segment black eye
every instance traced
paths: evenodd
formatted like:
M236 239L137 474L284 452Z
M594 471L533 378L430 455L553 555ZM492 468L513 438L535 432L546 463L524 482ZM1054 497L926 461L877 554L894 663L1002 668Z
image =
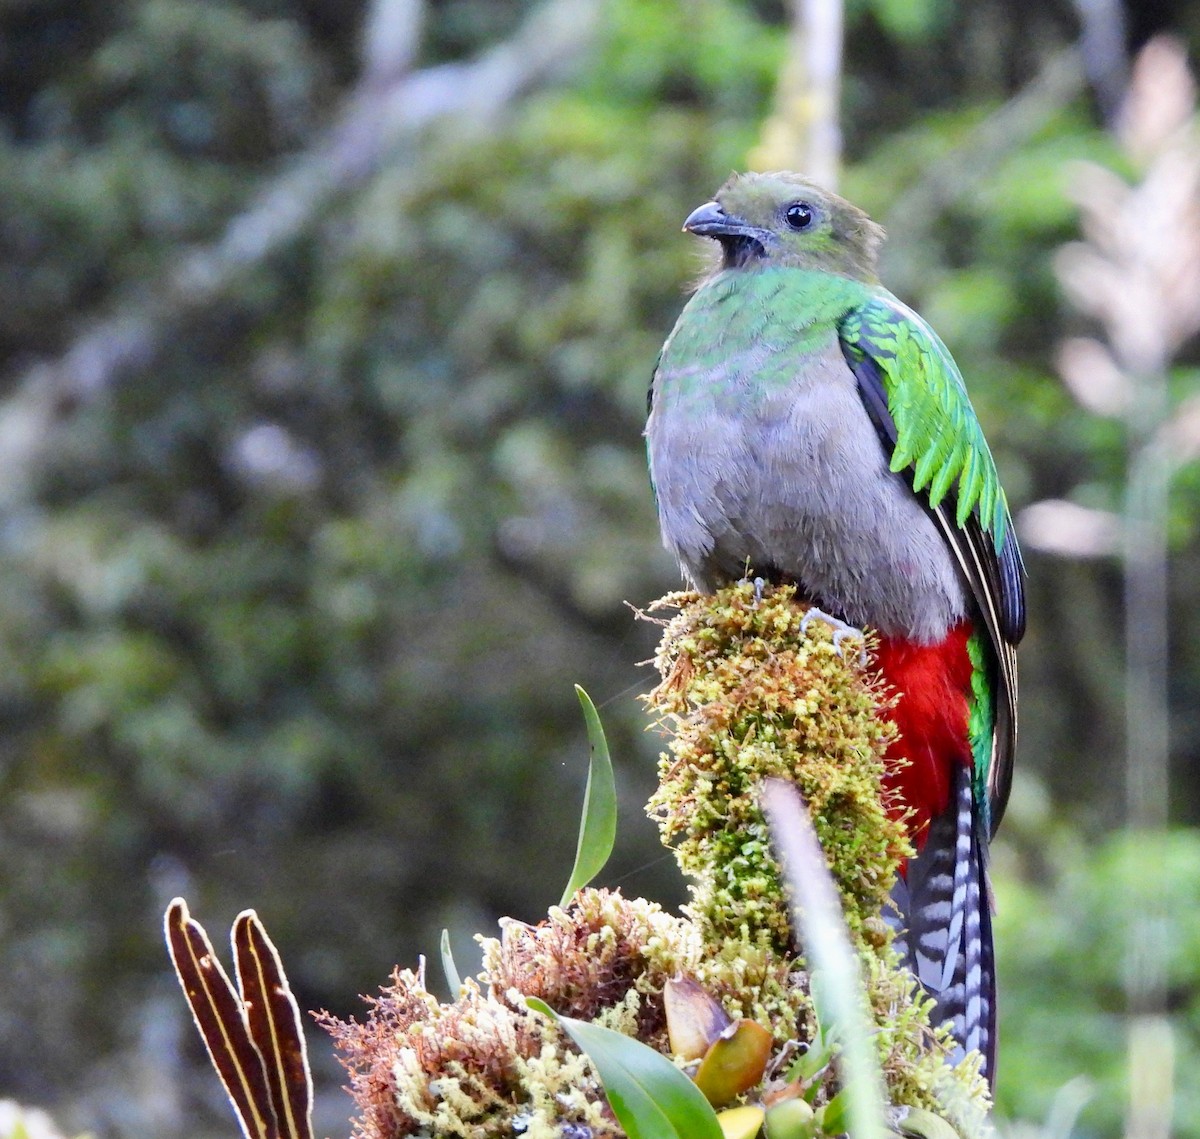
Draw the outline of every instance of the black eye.
M802 230L808 227L814 219L815 213L812 207L804 202L794 202L785 209L785 220L789 227L796 230Z

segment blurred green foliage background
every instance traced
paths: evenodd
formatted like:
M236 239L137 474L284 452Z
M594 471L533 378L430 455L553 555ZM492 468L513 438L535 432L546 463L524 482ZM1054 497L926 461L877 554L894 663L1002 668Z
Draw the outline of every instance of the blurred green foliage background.
M630 612L678 583L659 542L639 434L653 359L703 259L679 224L759 142L787 51L791 10L780 0L361 0L1 0L0 5L0 869L0 1095L52 1108L64 1128L112 1137L230 1135L234 1127L198 1047L159 939L162 908L179 892L214 934L253 905L279 946L303 1005L344 1015L449 927L461 966L501 914L534 922L558 896L570 863L587 753L573 682L601 704L624 794L619 852L605 883L675 904L683 889L642 815L658 747L639 705L656 630ZM1126 463L1122 424L1081 407L1053 370L1059 341L1090 326L1066 301L1053 273L1055 249L1079 235L1071 163L1086 157L1131 173L1108 128L1128 55L1158 31L1200 38L1200 11L1181 0L1130 3L1115 51L1092 50L1080 12L1122 9L1052 0L850 0L844 66L844 190L890 228L885 279L939 329L965 372L1015 508L1054 498L1099 510L1120 509ZM1052 557L1028 542L1032 626L1023 650L1020 782L996 850L1003 1038L999 1101L1004 1118L1036 1124L1090 1080L1079 1134L1119 1135L1125 1108L1124 980L1132 874L1161 877L1172 907L1169 996L1176 1035L1176 1133L1200 1137L1200 636L1199 473L1193 462L1175 478L1170 533L1173 831L1157 848L1122 840L1124 774L1120 563L1113 557ZM340 1072L314 1032L323 1132L347 1133ZM1198 390L1195 345L1184 345L1171 374L1174 400Z

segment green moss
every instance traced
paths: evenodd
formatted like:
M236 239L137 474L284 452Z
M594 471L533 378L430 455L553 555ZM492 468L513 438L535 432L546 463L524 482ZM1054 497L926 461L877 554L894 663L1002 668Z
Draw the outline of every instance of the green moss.
M844 653L835 645L829 625L816 618L803 625L807 608L795 601L793 587L768 588L757 601L752 584L742 583L710 597L679 593L659 604L681 607L678 616L668 623L656 659L663 680L647 699L671 741L660 765L660 786L647 807L692 883L690 914L714 946L746 930L766 933L775 952L787 953L791 943L786 901L758 795L763 778L776 775L795 781L802 791L845 906L848 924L861 945L877 947L884 935L878 917L902 860L912 852L903 823L889 809L882 759L896 732L882 715L891 699L857 658L857 642L848 642Z

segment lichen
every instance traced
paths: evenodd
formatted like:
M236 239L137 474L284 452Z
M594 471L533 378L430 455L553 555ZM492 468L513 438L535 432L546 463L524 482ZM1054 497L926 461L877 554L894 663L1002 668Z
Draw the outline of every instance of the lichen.
M892 1104L936 1111L966 1136L979 1133L988 1095L974 1056L952 1066L948 1032L930 1025L931 1002L899 964L883 914L894 877L911 852L903 810L886 783L884 757L897 734L887 714L894 699L869 667L871 640L841 639L785 586L759 589L745 582L710 596L672 594L650 610L670 609L656 661L662 681L646 699L658 726L669 737L649 810L689 881L690 900L681 917L614 891L586 889L535 926L505 920L498 938L483 938L483 970L453 1004L439 1004L425 989L422 975L401 971L373 1003L365 1024L325 1018L351 1076L360 1139L399 1139L408 1135L495 1139L587 1139L621 1135L594 1069L552 1022L527 1009L524 998L538 996L562 1015L603 1024L669 1053L662 989L674 975L693 979L734 1018L749 1018L770 1029L781 1055L806 1046L818 1033L802 951L792 934L786 890L759 801L759 786L768 775L790 778L802 791L843 903L847 924L860 958L881 1063ZM836 1065L829 1064L813 1090L813 1103L826 1103L837 1087ZM761 1093L779 1094L787 1065L768 1066Z
M737 1015L750 1016L771 1027L779 1040L809 1038L815 1025L802 956L792 936L787 895L758 796L763 779L777 775L795 782L804 796L864 968L867 996L876 1021L879 1056L893 1102L944 1112L969 1131L988 1101L977 1058L961 1061L947 1083L953 1044L946 1029L930 1027L933 1004L899 962L883 915L895 877L913 850L904 824L905 812L886 782L884 759L897 734L887 714L896 699L871 669L872 635L844 637L796 598L793 586L757 588L747 581L711 596L678 592L650 608L679 610L665 625L655 662L663 679L646 699L669 743L660 761L660 783L647 808L689 879L690 904L684 908L698 930L703 954L695 973Z

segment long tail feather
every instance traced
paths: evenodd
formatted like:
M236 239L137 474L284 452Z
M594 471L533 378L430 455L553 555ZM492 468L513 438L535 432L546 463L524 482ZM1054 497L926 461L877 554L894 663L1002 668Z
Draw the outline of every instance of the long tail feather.
M891 895L897 910L897 948L926 991L936 1000L938 1020L948 1026L963 1052L975 1050L983 1056L983 1075L992 1083L996 1070L995 979L990 903L986 872L986 839L982 833L968 769L957 771L950 806L932 822L922 853L910 861L905 878L898 880Z

